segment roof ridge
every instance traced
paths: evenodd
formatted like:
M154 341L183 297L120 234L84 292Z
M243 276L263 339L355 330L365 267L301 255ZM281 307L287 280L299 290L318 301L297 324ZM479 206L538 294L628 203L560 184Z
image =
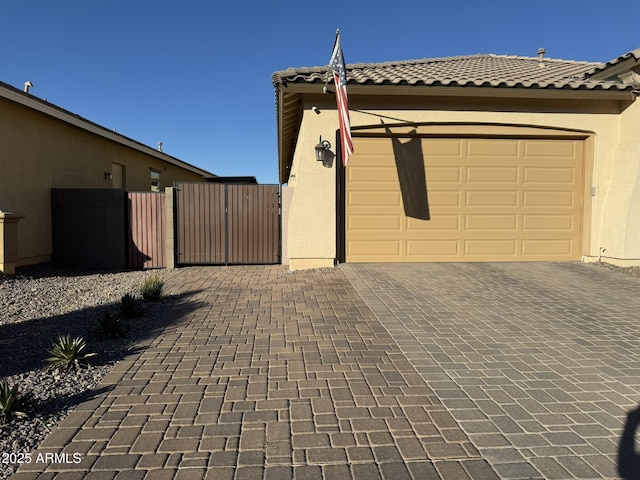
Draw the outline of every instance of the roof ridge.
M520 60L529 60L539 62L539 57L507 54L483 53L474 54L444 57L436 57L410 60L361 64L362 63L349 64L349 66L371 65L382 66L396 66L412 64L434 63L473 59L488 58L513 59ZM567 60L558 58L544 57L543 62L563 63L583 65L601 65L601 62L574 60Z
M419 59L413 59L399 60L380 62L362 62L347 64L348 67L359 67L359 68L371 66L397 66L430 63L445 62L455 60L460 60L481 57L489 55L490 54L473 54L469 55L463 55L443 57L427 57Z
M347 69L378 68L414 65L419 65L433 63L443 63L447 62L486 58L494 58L539 61L541 60L537 57L504 54L486 53L478 53L474 54L440 57L427 57L419 59L396 60L381 62L359 62L346 64ZM603 63L599 62L561 59L549 57L545 57L542 61L546 62L561 63L579 65L592 65L595 69ZM302 67L290 67L279 72L292 72L319 73L328 71L329 65L324 66Z

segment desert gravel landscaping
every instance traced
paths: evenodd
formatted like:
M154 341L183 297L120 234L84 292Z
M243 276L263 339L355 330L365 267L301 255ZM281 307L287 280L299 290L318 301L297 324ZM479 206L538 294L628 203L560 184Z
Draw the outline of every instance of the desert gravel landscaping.
M0 365L0 379L17 386L27 400L26 417L11 420L0 425L0 455L21 454L34 451L58 423L77 405L91 396L102 379L121 358L136 347L136 343L144 339L151 330L167 299L157 302L144 302L145 313L139 318L126 321L127 334L123 339L105 340L94 336L96 324L105 311L114 311L125 293L139 295L139 287L152 273L167 278L173 274L171 270L108 272L98 273L51 264L19 268L16 275L0 275L0 350L2 354ZM48 369L45 361L52 342L58 335L68 335L87 339L89 351L96 353L89 368L58 374ZM6 479L20 465L0 459L0 479Z

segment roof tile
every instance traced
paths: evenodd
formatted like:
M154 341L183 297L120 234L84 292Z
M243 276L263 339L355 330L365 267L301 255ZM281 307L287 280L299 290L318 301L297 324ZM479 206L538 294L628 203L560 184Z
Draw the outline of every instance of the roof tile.
M602 70L627 57L622 57L606 64L595 62L569 61L557 59L488 54L473 55L378 63L359 63L347 65L349 84L370 85L450 86L471 87L572 89L603 90L627 90L633 88L618 81L590 79L589 75ZM284 83L326 83L328 72L328 67L312 67L310 68L293 68L275 73L273 77L274 84Z

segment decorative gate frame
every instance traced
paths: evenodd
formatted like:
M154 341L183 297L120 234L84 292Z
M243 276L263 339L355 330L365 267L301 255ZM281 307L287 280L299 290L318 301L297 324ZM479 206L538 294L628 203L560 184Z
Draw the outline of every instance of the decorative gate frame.
M191 182L181 182L174 185L175 225L175 257L177 265L229 265L252 264L277 264L281 262L281 214L279 185L241 184L226 184Z

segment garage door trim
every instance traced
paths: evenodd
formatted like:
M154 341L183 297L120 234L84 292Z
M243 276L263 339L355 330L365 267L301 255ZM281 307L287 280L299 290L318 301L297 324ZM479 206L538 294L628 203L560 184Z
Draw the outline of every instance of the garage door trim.
M407 138L467 138L495 140L499 139L570 140L581 140L583 149L582 158L582 213L578 214L582 227L582 234L579 245L581 256L589 251L590 239L591 192L593 145L593 136L588 132L544 127L540 128L529 125L523 126L487 124L430 124L419 125L389 125L394 130L392 135L380 133L380 125L373 126L367 131L358 130L354 131L354 139L363 138L375 138L388 139L392 137ZM337 223L336 228L337 233L336 244L338 262L346 262L346 197L347 193L346 184L346 170L342 167L341 162L336 162L337 167L336 172L337 209L336 216Z

